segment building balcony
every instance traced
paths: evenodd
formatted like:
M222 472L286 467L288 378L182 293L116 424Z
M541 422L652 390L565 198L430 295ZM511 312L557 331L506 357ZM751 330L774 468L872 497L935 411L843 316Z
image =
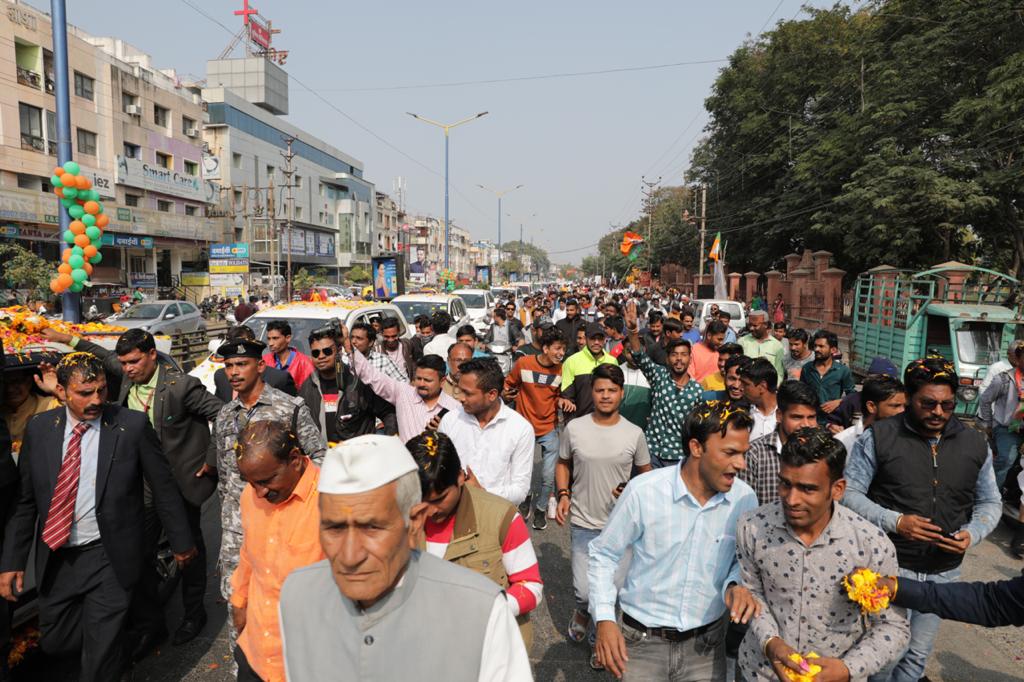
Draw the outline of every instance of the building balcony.
M40 74L25 68L18 66L17 69L17 83L28 86L38 90L41 89L42 78Z

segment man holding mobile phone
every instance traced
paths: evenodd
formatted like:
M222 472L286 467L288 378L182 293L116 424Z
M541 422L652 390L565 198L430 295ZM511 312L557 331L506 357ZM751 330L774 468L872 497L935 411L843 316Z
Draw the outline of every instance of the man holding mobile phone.
M912 362L903 373L907 396L907 410L901 415L873 423L855 443L844 473L849 485L841 502L888 533L896 548L900 577L942 583L957 581L966 549L984 539L997 525L1001 512L1001 500L996 484L992 458L984 433L966 427L954 414L959 379L952 364L944 358L932 356ZM908 611L911 628L910 645L900 660L869 679L914 682L922 678L941 621L937 615Z
M619 408L623 399L625 378L621 368L616 365L602 364L592 374L593 412L568 423L562 435L555 475L558 502L555 520L562 526L569 520L571 540L571 564L576 605L567 633L572 641L583 642L588 636L592 647L595 632L588 606L589 585L587 573L589 543L600 534L616 501L624 490L634 467L639 474L651 471L650 456L643 431L620 415ZM625 561L620 564L616 579L621 586ZM592 668L600 668L592 656Z

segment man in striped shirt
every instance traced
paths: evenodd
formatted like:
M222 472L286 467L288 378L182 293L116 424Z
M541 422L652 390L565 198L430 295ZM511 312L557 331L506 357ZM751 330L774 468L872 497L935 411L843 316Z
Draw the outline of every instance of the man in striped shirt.
M458 453L452 441L445 434L426 431L405 443L417 465L421 483L423 502L429 506L424 527L425 543L420 547L428 553L478 572L495 581L506 591L528 653L532 642L532 629L528 615L540 602L543 591L538 562L525 522L512 503L467 482Z

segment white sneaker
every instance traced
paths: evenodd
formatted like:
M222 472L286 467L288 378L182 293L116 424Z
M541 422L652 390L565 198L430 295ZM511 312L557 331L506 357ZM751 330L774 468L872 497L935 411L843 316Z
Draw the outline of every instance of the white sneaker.
M547 518L550 520L555 520L557 515L557 502L556 498L552 496L553 497L549 497L547 505Z

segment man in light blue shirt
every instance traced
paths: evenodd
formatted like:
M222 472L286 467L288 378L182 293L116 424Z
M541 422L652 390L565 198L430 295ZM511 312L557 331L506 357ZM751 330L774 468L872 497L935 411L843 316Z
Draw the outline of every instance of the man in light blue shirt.
M741 586L735 539L738 518L758 506L755 493L736 474L744 469L752 421L747 411L728 401L699 403L687 418L688 457L680 464L641 475L630 482L616 504L601 535L589 544L590 611L597 625L596 662L625 680L663 680L677 678L723 680L725 675L725 613L728 609L732 621L746 623L761 610L749 591ZM617 595L613 580L620 558L631 547L633 556L621 591ZM616 621L616 597L623 615Z

